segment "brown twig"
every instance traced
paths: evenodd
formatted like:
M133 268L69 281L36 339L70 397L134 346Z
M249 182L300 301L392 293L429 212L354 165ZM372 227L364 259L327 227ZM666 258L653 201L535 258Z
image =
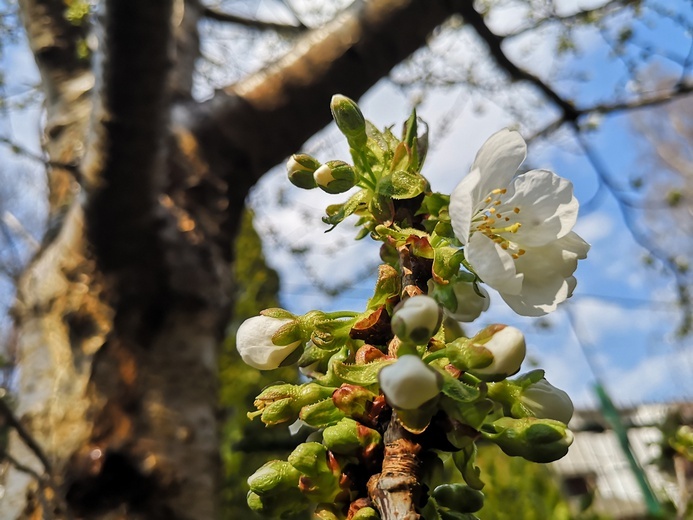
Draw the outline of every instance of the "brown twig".
M421 447L414 439L412 435L403 428L394 410L384 438L385 444L384 456L381 473L372 476L367 483L369 496L379 511L381 516L385 520L419 520L420 516L417 509L421 491L420 476L420 461L418 457Z

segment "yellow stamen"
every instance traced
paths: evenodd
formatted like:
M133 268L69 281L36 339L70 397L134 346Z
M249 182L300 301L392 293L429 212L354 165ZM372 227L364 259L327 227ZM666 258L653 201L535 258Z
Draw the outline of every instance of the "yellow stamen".
M516 214L520 212L520 208L518 207L514 207L513 210Z

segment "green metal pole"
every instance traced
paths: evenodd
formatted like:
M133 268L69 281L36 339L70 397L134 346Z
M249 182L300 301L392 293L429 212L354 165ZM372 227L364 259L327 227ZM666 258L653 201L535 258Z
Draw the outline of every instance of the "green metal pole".
M631 470L637 481L643 495L648 514L656 518L663 518L664 511L654 492L644 471L640 464L634 456L627 434L627 429L621 420L620 414L611 400L605 388L598 381L594 386L597 396L601 404L602 412L616 434L621 448L629 463Z

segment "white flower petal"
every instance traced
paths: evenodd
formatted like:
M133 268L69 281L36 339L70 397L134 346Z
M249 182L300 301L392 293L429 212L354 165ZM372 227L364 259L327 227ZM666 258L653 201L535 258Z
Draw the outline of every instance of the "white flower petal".
M510 233L505 237L523 246L539 246L566 235L572 229L576 222L579 204L573 194L573 187L571 182L556 175L552 172L545 170L533 170L516 178L513 183L503 204L498 211L513 217L512 222L521 222L521 227L511 237ZM515 214L512 208L519 208L519 213Z
M515 263L511 255L484 234L477 232L472 235L465 250L465 256L483 282L502 293L513 294L519 294L522 288L523 275L516 272Z
M507 187L519 167L526 157L527 147L525 142L519 133L506 128L492 135L481 147L472 165L471 170L478 169L481 173L481 181L472 195L477 201L482 200L494 189Z
M516 295L512 295L505 293L500 293L503 299L518 315L535 317L545 315L555 310L558 304L564 301L570 296L571 292L568 282L560 277L555 276L546 279L539 283L524 283L521 294Z
M510 376L518 372L525 357L526 353L526 345L524 336L520 330L514 327L504 327L493 335L491 339L482 345L493 354L493 361L489 366L479 369L472 370L473 374Z
M250 366L262 370L269 370L277 368L302 342L297 341L285 346L277 346L272 341L272 336L285 324L294 320L273 318L266 316L255 316L244 321L238 329L236 337L236 347L244 362Z
M556 420L568 424L574 412L574 406L570 398L566 392L553 386L546 379L542 379L523 390L520 398L522 402L537 418L550 419Z
M453 289L457 303L457 308L453 311L446 309L446 314L456 321L467 322L471 322L478 318L482 312L488 310L490 303L490 297L487 291L482 287L478 287L479 291L483 296L477 294L472 283L463 281L459 281L454 284Z
M473 194L476 190L476 187L480 181L480 174L479 170L472 170L468 175L464 177L451 194L449 206L449 213L454 233L463 245L466 245L470 234L471 221L474 208L478 201L473 198Z
M424 363L417 355L403 355L393 364L382 368L378 377L380 386L388 401L393 407L408 410L416 409L440 393L441 385L441 377L436 371Z

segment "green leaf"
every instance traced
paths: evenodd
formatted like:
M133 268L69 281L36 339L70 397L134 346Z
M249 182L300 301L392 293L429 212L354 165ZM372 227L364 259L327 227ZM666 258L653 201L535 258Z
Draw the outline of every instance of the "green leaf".
M369 191L362 189L350 197L345 203L341 204L328 206L327 211L328 215L321 220L327 224L331 224L332 226L328 231L330 231L346 218L355 212L360 209L365 209L367 203L370 196Z
M382 177L377 186L377 193L396 199L410 199L415 197L426 191L428 187L427 181L420 175L416 173L412 173L402 170L398 170Z
M443 386L441 392L455 401L467 403L474 401L480 398L481 394L480 390L477 388L463 383L446 372L441 372L444 377Z

